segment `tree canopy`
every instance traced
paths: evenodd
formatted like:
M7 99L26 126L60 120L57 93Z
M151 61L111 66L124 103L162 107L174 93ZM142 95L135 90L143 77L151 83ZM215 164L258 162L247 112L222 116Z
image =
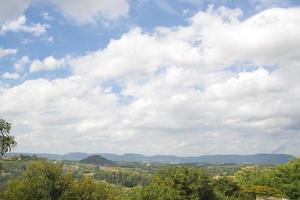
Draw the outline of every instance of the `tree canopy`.
M205 170L199 167L183 166L176 166L164 167L155 174L147 185L128 188L98 180L88 177L76 178L72 174L68 174L62 163L56 163L48 161L31 161L22 175L11 179L3 189L0 195L0 199L5 200L65 200L70 199L99 200L242 200L254 200L258 197L272 197L287 198L293 200L300 199L300 159L296 159L284 165L269 167L246 167L242 169L233 176L211 178L206 174Z
M8 122L3 119L0 119L0 155L3 156L6 152L10 151L12 147L13 147L17 144L13 136L11 134L10 136L11 127L11 123Z

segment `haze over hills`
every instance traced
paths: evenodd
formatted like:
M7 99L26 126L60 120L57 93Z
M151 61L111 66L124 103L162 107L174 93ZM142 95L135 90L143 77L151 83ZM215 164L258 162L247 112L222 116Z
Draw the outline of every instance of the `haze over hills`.
M210 155L194 156L186 157L170 155L159 155L147 156L140 154L129 153L121 155L108 153L91 154L87 153L79 152L74 152L62 155L58 154L46 154L40 153L42 154L22 153L11 153L7 155L16 155L20 154L29 155L36 155L39 157L43 157L52 160L64 160L79 161L93 155L99 155L109 160L114 161L139 162L150 162L173 163L207 163L211 164L218 163L225 163L248 164L279 164L288 162L291 159L295 158L294 156L287 154L264 154L242 155Z

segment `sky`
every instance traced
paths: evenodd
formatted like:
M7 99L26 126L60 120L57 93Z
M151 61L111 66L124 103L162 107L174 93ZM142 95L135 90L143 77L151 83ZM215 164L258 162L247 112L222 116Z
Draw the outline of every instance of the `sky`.
M92 153L139 153L147 155L164 154L187 156L222 154L284 153L300 156L300 1L284 0L139 0L0 0L0 117L12 123L12 132L18 144L13 152L52 153L85 152Z

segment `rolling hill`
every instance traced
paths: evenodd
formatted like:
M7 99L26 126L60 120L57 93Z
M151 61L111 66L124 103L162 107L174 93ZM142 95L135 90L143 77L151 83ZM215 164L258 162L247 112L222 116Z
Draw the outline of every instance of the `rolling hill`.
M77 152L65 154L64 155L56 154L36 154L34 155L52 160L64 160L79 161L89 157L93 155L99 155L104 158L113 161L139 162L150 162L173 163L197 163L220 164L226 163L245 164L258 164L262 165L267 164L280 164L285 163L296 157L288 154L264 154L242 155L205 155L199 156L183 157L171 155L161 155L147 156L140 154L135 154L131 153L121 155L115 154L106 153L92 154ZM10 153L7 155L17 155L21 153ZM24 155L33 155L35 154L29 153L22 153Z
M91 156L90 156L79 161L80 163L89 164L106 166L110 166L114 164L113 161L107 159L99 155L93 155Z

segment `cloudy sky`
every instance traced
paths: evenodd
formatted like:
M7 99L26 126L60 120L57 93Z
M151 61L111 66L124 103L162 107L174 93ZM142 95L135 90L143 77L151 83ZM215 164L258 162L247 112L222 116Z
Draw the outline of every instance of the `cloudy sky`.
M290 0L227 0L219 1L209 0L24 0L0 0L0 117L14 124L12 132L18 143L15 152L33 152L64 153L77 151L94 153L98 152L127 153L191 155L214 154L286 153L300 155L300 2Z

